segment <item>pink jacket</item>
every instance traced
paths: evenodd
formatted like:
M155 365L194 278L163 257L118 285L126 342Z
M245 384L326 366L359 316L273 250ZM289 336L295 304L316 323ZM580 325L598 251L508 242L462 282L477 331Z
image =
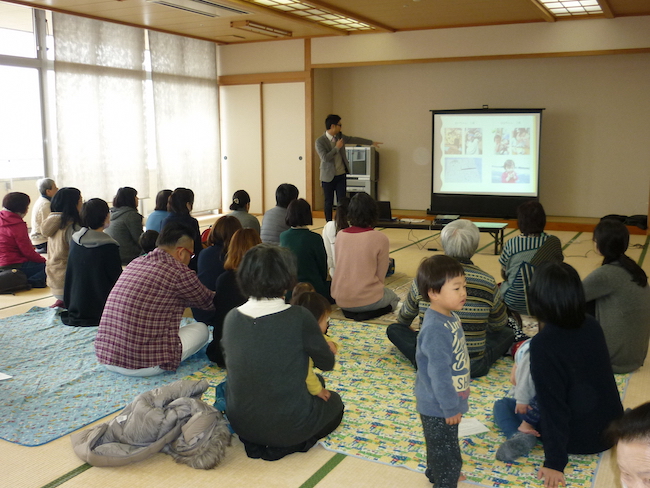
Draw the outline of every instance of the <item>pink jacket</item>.
M26 223L19 214L6 210L0 211L0 266L7 266L24 263L29 261L42 263L46 262L45 258L35 251L29 237Z

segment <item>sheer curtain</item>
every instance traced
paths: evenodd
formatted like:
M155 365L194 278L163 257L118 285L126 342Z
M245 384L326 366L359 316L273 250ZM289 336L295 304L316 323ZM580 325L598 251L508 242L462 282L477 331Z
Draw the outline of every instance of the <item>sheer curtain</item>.
M214 43L164 33L149 31L149 45L151 55L158 169L158 189L181 187L191 188L195 194L194 210L208 210L219 208L221 204L221 187L219 151L218 100L216 69L216 47Z
M144 85L145 73L143 66L145 33L142 29L62 14L54 12L53 19L55 46L55 74L58 153L57 186L74 186L80 189L85 199L99 197L111 202L116 190L123 185L136 188L141 199L149 194L146 158Z

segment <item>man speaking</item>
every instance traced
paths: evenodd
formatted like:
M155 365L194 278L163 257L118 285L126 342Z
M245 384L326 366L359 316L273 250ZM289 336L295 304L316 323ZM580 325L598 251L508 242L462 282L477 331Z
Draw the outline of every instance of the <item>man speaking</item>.
M342 133L341 117L330 113L325 120L326 132L316 140L316 150L321 160L320 169L320 178L324 194L324 210L326 221L332 220L332 214L333 200L335 191L339 202L346 194L346 175L349 171L349 163L346 155L345 144L373 145L378 148L381 143L362 138L347 136Z

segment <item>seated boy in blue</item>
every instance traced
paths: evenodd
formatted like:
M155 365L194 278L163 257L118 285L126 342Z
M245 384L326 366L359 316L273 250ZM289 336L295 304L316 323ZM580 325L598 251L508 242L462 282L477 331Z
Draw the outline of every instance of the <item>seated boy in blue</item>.
M458 438L458 426L464 413L468 412L468 400L470 385L470 361L461 321L453 311L462 309L467 297L463 267L457 260L445 255L437 255L428 258L421 263L416 278L421 296L429 298L430 306L426 311L420 332L417 339L416 360L418 367L415 386L417 409L420 414L427 448L427 468L425 474L436 488L455 488L458 482L465 479L461 472L462 461Z

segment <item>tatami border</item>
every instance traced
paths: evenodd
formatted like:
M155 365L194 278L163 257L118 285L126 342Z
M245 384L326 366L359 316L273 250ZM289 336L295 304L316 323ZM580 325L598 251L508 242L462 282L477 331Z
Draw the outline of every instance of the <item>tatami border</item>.
M84 472L91 468L92 466L86 463L82 465L67 473L53 481L43 486L42 488L54 488L59 486L71 479Z
M343 461L347 457L343 454L337 453L331 458L313 475L298 488L312 488L315 486Z

